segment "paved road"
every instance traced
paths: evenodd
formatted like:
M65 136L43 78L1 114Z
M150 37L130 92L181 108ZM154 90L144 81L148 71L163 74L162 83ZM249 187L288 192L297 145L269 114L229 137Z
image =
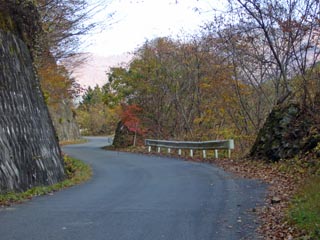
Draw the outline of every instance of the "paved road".
M94 170L94 177L87 183L56 193L52 196L38 197L29 202L0 210L0 240L123 240L191 240L256 239L254 232L253 214L247 212L261 202L266 186L254 181L235 178L212 165L189 162L176 159L106 151L100 149L106 142L106 138L90 138L90 142L82 145L72 145L64 147L64 151L91 164Z

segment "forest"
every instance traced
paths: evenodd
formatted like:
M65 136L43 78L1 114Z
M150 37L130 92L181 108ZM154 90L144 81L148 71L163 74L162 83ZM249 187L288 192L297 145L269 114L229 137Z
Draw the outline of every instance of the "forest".
M79 126L88 134L113 134L118 121L120 121L133 132L137 132L143 138L190 140L235 139L238 152L248 154L272 109L296 104L300 110L310 113L309 119L318 119L315 109L320 87L318 58L319 54L319 20L317 16L319 4L315 1L230 1L229 13L224 15L213 14L213 21L203 26L199 33L189 36L159 38L147 41L133 53L133 60L126 66L112 68L106 77L105 86L86 89L81 105L76 109Z
M38 186L55 184L65 179L68 171L63 160L59 142L79 140L81 135L102 135L127 134L129 141L117 145L121 150L131 149L136 143L131 136L138 135L137 147L142 146L145 138L200 141L222 139L235 139L234 159L218 161L217 164L229 170L240 171L246 176L262 179L270 184L271 203L262 210L267 236L288 236L305 236L301 239L319 239L320 209L319 179L320 169L320 68L319 62L320 20L320 4L318 0L228 0L228 8L223 12L212 10L212 21L205 24L195 34L161 37L148 40L132 53L132 59L127 65L111 68L106 76L104 85L83 89L72 76L72 67L85 60L79 50L82 43L80 37L93 31L100 24L90 21L94 15L108 8L109 1L97 0L93 7L87 0L10 0L0 3L0 78L0 109L2 113L0 117L0 193L19 192ZM294 229L300 229L296 234L290 224L296 224ZM126 129L125 134L117 130ZM105 20L112 19L112 13ZM75 102L80 96L82 101Z
M234 160L212 161L217 165L242 176L261 179L269 184L268 205L259 213L263 223L260 229L266 239L319 239L320 209L319 179L320 169L320 76L319 53L320 21L319 17L320 3L315 0L278 1L274 0L230 0L227 11L222 14L212 11L212 21L205 24L196 34L173 37L162 37L147 41L133 53L133 59L125 66L111 68L102 87L97 86L86 90L82 101L76 110L78 122L83 134L112 135L121 140L114 142L114 147L122 149L126 148L135 151L133 145L143 145L143 139L183 140L198 141L221 139L235 139Z

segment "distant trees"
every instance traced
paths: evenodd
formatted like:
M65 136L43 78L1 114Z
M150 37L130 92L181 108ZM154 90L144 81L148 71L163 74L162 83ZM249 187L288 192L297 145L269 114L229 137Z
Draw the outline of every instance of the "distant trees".
M149 137L200 140L227 138L240 139L242 152L250 147L264 124L266 118L275 106L294 101L303 106L313 106L320 88L318 59L320 54L319 43L319 2L315 0L285 0L281 1L253 0L230 0L228 14L216 16L211 23L207 23L200 34L183 38L158 38L147 42L134 53L133 60L125 67L112 68L108 76L108 81L103 87L103 102L111 109L116 109L114 117L120 120L125 107L136 106L140 108L139 117L139 125Z
M99 87L98 85L93 88L89 87L84 93L82 102L79 105L76 110L77 117L76 118L80 128L82 134L87 135L109 135L113 134L116 127L118 118L117 117L117 109L110 108L104 104L104 89Z
M121 104L136 105L141 108L141 120L144 128L149 130L149 134L159 138L192 139L209 139L233 137L241 132L241 129L233 131L230 129L236 129L233 120L238 117L236 111L236 97L232 77L232 69L209 43L207 38L195 38L189 42L177 41L167 38L160 38L144 44L135 54L134 60L129 64L128 68L113 68L109 76L109 80L107 84L106 101L108 105Z
M37 47L34 52L35 64L40 78L41 84L54 124L59 136L60 140L67 140L74 139L79 137L79 131L74 121L73 98L78 96L82 90L80 86L71 75L72 66L83 60L82 55L76 54L81 44L80 37L88 33L94 29L97 25L90 18L96 13L100 11L107 5L109 1L101 1L97 0L95 4L90 3L86 0L38 0L37 4L40 15L42 33L38 36Z

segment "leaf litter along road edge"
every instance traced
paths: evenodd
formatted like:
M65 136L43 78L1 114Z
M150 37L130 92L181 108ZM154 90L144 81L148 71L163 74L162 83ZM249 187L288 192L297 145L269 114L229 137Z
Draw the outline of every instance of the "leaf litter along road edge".
M309 233L303 229L299 229L291 221L288 217L289 208L293 198L297 192L305 182L312 174L313 168L309 169L306 166L309 156L299 160L295 159L281 161L274 163L266 163L262 161L245 158L234 159L222 158L217 159L213 158L209 158L203 159L200 155L193 158L186 156L180 156L175 153L170 154L153 152L149 153L145 147L133 147L117 149L111 146L102 147L106 150L128 152L152 155L159 155L177 158L187 161L201 162L214 164L219 167L240 177L258 180L260 180L268 184L267 193L264 206L252 210L256 212L261 224L256 231L265 239L285 239L289 240L294 239L314 239L309 237Z

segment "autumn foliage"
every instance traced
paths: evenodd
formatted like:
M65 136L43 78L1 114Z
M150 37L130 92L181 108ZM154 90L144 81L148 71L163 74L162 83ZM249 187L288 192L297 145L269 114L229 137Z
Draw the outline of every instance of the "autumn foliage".
M117 109L115 117L125 125L131 132L144 133L146 137L161 139L190 140L235 139L236 145L235 155L244 156L252 149L251 153L257 153L265 141L265 153L258 154L257 160L266 159L279 162L280 166L283 159L293 157L292 166L297 166L300 158L307 158L303 165L313 165L319 163L319 125L320 67L319 63L320 55L320 23L319 19L320 3L316 0L295 0L289 1L267 0L229 0L227 13L213 12L213 21L205 24L199 34L175 38L164 37L147 41L133 53L133 59L127 66L112 68L108 75L108 82L102 87L104 103L110 109ZM275 169L270 165L249 167L250 163L241 169L246 173L261 174L260 178L268 181L278 187L275 193L282 198L279 205L266 208L264 221L269 223L263 231L267 239L293 239L294 231L288 228L288 223L284 221L284 210L296 184L287 179L296 175L288 176L282 173L283 169ZM299 109L296 120L291 121L284 110L293 105ZM271 157L269 152L285 150L291 154ZM238 161L231 160L230 164L231 168L241 168ZM277 109L279 114L277 118L272 117ZM278 202L277 198L273 198L273 203ZM304 216L298 221L305 222ZM312 153L312 157L303 155ZM289 116L294 113L289 109ZM317 239L312 237L304 239Z
M123 104L122 109L119 114L120 116L121 122L127 127L129 131L136 133L142 136L143 136L145 132L141 125L141 121L138 115L141 113L142 109L136 105L134 104L132 105L124 105Z
M278 1L257 0L253 1L231 0L227 15L216 15L211 22L206 24L198 34L173 38L165 37L148 40L134 52L132 61L126 66L111 68L105 85L100 88L103 95L102 100L112 115L112 122L107 119L106 124L115 126L116 120L129 119L126 125L131 129L140 131L135 126L143 126L146 137L161 139L192 140L236 139L236 151L241 155L248 153L267 117L275 106L294 102L306 106L314 105L316 95L320 85L318 60L320 55L318 33L320 28L318 18L314 17L319 8L317 1ZM140 107L137 112L133 106Z

